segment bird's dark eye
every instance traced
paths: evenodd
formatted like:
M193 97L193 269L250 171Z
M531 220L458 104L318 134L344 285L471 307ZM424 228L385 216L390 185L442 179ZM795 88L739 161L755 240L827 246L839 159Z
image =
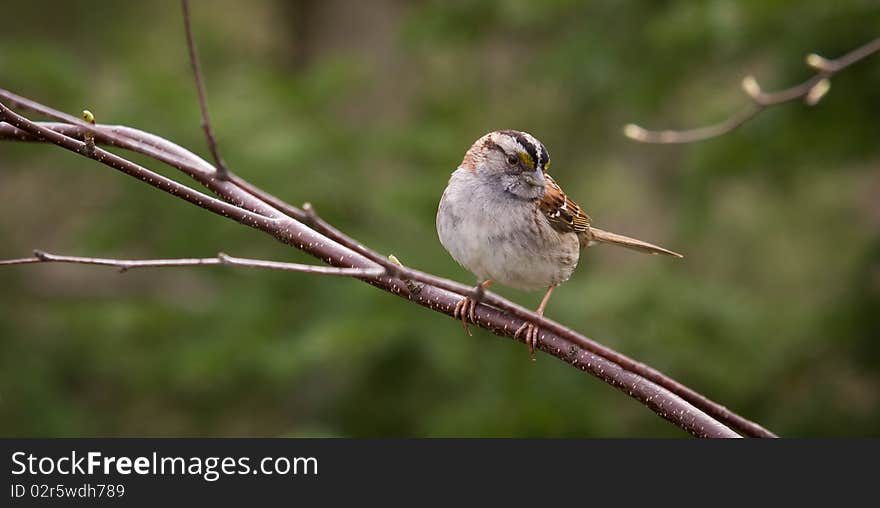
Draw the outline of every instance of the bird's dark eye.
M519 160L517 156L515 155L508 155L507 160L508 163L513 166L513 165L517 165Z

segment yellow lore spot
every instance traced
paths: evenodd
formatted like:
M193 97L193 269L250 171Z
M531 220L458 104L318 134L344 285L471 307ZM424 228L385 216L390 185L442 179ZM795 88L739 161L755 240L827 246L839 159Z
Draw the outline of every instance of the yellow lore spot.
M535 162L529 154L525 152L518 152L517 154L521 161L529 168L533 170L535 169Z

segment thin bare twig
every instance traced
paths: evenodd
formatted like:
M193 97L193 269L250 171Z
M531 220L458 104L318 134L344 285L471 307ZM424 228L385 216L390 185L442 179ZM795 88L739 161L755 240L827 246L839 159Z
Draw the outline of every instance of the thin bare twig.
M880 37L834 60L828 60L814 53L807 56L806 63L818 72L798 85L775 92L764 92L753 76L746 76L742 82L743 89L752 100L750 104L723 121L713 125L689 130L648 130L636 124L627 124L623 129L624 135L633 140L646 143L667 144L689 143L717 137L733 131L769 107L801 99L811 106L817 104L830 88L830 77L857 62L880 51Z
M196 45L192 32L188 0L181 0L181 4L189 56L196 86L201 115L201 125L205 134L209 148L216 165L216 177L221 180L228 180L230 172L220 155L210 119L206 99L206 95Z
M83 257L60 255L50 253L35 249L33 257L4 260L0 260L0 265L14 265L44 263L52 262L56 263L85 264L116 267L121 271L127 271L134 268L159 267L172 267L224 265L248 267L324 275L366 278L383 276L386 270L380 268L369 269L355 268L341 268L235 257L220 252L216 257L208 258L140 259L142 260Z
M774 437L770 432L652 369L602 346L552 321L532 316L530 311L487 292L485 300L500 308L513 308L516 313L504 314L491 305L480 305L477 310L478 325L508 337L525 321L517 315L524 314L526 320L540 322L542 327L541 349L583 370L587 371L640 400L660 415L696 435L722 437L732 437L727 429L700 412L704 410L749 436ZM274 213L288 214L258 227L278 238L337 266L379 267L374 258L386 260L319 219L313 210L304 211L275 198L270 201L254 195L269 195L238 179L232 187L225 185L211 189L229 202L240 202L248 209L265 208ZM394 276L366 279L369 283L432 309L451 315L452 309L462 294L470 294L471 288L454 282L395 265ZM167 158L173 152L172 165L190 174L196 165L194 177L198 176L204 163L198 157L170 142L135 129L106 126L74 125L61 128L59 124L41 124L46 128L51 125L71 134L81 136L83 130L94 129L96 140L123 146L157 158L154 152L158 149ZM339 244L331 239L303 226L299 221L284 219L293 215L304 218L308 223L325 224L326 229L336 231L336 236L345 240ZM17 140L34 140L33 135L0 125L0 137ZM416 294L397 276L437 284L423 287ZM18 103L27 102L28 108L59 117L63 115L37 103L18 97ZM138 140L125 139L131 132ZM622 363L609 359L616 356ZM370 253L370 257L362 255L361 251ZM446 292L445 287L457 292ZM357 250L348 246L357 245Z

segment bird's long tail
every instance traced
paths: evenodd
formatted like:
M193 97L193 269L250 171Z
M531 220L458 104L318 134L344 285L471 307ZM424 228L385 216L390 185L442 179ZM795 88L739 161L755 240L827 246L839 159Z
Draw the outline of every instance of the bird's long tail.
M597 242L613 244L641 252L652 254L662 254L682 258L683 255L656 245L622 235L606 231L590 226L587 238L590 244Z

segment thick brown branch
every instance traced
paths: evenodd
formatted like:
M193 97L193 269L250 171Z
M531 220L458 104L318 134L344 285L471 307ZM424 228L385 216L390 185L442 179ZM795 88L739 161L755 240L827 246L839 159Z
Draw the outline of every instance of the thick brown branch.
M624 135L636 141L647 143L666 144L688 143L717 137L731 132L756 116L766 108L793 101L802 99L810 105L817 104L828 90L832 76L864 58L880 51L880 37L834 60L827 60L815 54L808 55L807 60L808 65L817 70L816 74L798 85L776 92L763 92L754 77L748 76L743 80L743 87L753 102L723 121L713 125L689 130L648 130L635 124L628 124L623 128Z
M126 126L99 125L94 126L82 123L73 124L52 122L33 122L37 125L45 127L71 138L82 139L86 133L93 133L96 143L124 148L153 158L185 173L214 192L228 202L267 217L273 218L285 215L261 201L236 199L236 186L228 181L222 181L216 178L214 167L193 153L177 145L155 135ZM0 139L34 142L45 141L40 138L6 123L0 123ZM38 112L54 118L63 119L65 115L47 108L40 108ZM0 98L18 97L8 92L0 89ZM81 122L78 118L73 120Z
M491 306L482 305L476 310L479 325L509 337L523 322L519 314L531 321L540 322L546 331L541 336L541 349L599 377L645 403L659 414L692 433L705 436L730 437L730 432L690 404L702 406L718 418L729 423L746 435L769 437L773 434L659 373L618 353L599 345L552 321L539 318L530 311L492 294L485 294L486 301L500 308L513 309L513 316L503 314ZM212 189L227 200L244 203L245 208L266 207L273 210L277 207L286 213L302 217L311 223L324 224L324 229L336 231L337 235L358 248L350 250L307 228L297 221L280 218L260 228L278 238L337 266L376 267L376 260L388 261L321 221L313 211L302 211L277 199L267 203L251 194L263 192L237 178L234 188L223 186ZM462 294L470 294L470 287L392 264L397 269L395 277L382 277L367 281L381 288L425 306L451 315L453 307ZM164 154L173 153L180 158L197 158L189 152L165 140L141 140L131 146L133 150L153 156L143 146L160 147ZM152 136L135 129L114 127L112 133L106 132L109 126L99 126L95 131L98 142L111 141L120 146L132 141L125 139L123 128L138 133L137 137ZM22 139L21 133L0 125L0 136L9 139ZM418 292L410 292L410 279L424 281L435 286L422 287ZM682 398L695 401L689 403L666 390L679 391ZM91 129L88 125L59 128ZM617 357L621 364L602 355ZM638 390L633 383L633 379L639 379ZM40 105L39 110L53 110ZM190 166L183 171L193 171ZM444 291L444 287L456 292ZM673 390L662 385L673 386Z
M188 0L181 0L182 11L187 43L191 65L194 76L200 108L202 118L201 125L205 134L209 148L216 165L216 176L221 180L227 180L229 175L229 171L225 163L220 156L216 140L211 123L209 113L207 106L206 96L199 59L195 42L192 32Z
M12 111L0 102L0 118L21 130L74 152L93 159L126 173L168 193L224 216L232 218L243 224L257 228L271 221L272 219L219 200L190 188L143 167L102 149L87 150L85 143L28 120Z

